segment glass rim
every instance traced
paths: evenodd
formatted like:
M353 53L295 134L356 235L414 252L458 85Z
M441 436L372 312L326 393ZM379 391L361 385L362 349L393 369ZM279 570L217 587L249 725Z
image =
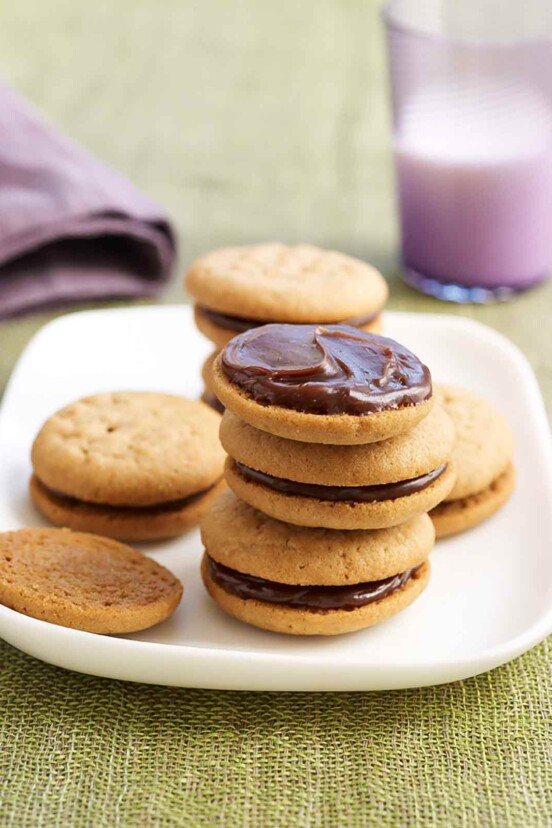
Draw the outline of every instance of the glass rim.
M379 11L387 29L396 31L433 41L459 43L467 46L480 47L500 47L513 49L531 44L552 42L552 34L535 34L512 37L484 37L461 35L455 35L433 30L422 24L406 22L397 15L397 7L405 3L405 0L386 0Z

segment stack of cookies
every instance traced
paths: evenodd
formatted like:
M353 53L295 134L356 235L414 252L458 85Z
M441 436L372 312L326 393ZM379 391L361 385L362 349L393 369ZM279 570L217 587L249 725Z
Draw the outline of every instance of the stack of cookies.
M202 566L204 584L215 601L230 614L261 628L296 634L335 634L360 629L389 617L410 604L424 588L429 578L428 556L434 544L434 528L427 514L451 492L455 478L450 459L454 441L454 426L442 408L434 405L430 372L413 353L392 340L343 325L326 326L270 324L244 332L230 341L213 362L212 376L215 393L226 408L219 436L228 455L224 473L231 490L218 497L202 522L202 536L206 550Z
M340 253L308 245L289 246L274 243L225 248L210 252L193 263L186 276L185 286L195 301L194 313L197 326L214 344L216 350L204 365L203 376L205 387L202 399L220 412L223 408L214 391L211 373L211 366L215 356L235 335L271 322L294 323L344 323L365 330L378 332L381 328L381 312L388 295L386 282L378 271L368 264Z

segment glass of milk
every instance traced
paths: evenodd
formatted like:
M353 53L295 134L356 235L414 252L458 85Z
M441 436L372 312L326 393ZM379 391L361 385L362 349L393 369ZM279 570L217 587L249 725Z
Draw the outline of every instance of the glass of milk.
M401 228L401 250L404 280L415 288L445 300L461 302L483 302L504 299L545 279L552 267L552 0L392 0L385 9L393 103L393 144Z

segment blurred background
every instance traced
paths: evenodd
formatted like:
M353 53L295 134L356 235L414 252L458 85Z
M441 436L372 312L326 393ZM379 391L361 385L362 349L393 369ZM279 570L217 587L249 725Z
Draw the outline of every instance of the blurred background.
M324 0L300 3L295 0L162 0L103 0L87 5L69 0L8 0L5 7L12 23L0 36L5 77L73 138L118 169L165 207L180 230L182 263L213 245L270 239L309 240L386 261L394 242L392 192L388 143L384 45L377 0Z
M175 223L180 235L179 266L162 301L182 301L183 268L198 254L215 246L260 240L307 241L340 249L380 266L391 286L390 308L466 313L503 330L528 353L542 380L552 388L552 369L547 356L552 346L552 329L543 325L539 339L523 336L530 319L551 303L551 288L546 284L504 305L456 307L417 295L397 280L397 227L391 159L387 72L380 0L232 0L163 0L98 0L90 5L67 0L5 0L0 38L1 71L6 79L64 132L119 171L163 206ZM4 385L15 359L34 331L54 314L42 313L1 323L0 385Z

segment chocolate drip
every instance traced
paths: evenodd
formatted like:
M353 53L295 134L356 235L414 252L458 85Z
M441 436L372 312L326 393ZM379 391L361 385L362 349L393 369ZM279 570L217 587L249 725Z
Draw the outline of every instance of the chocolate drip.
M203 316L219 327L238 333L241 333L262 326L268 323L276 323L278 320L273 320L263 321L222 313L200 305L196 308ZM371 313L356 317L344 320L340 323L354 327L362 327L375 321L381 312L381 308Z
M431 472L415 478L392 483L367 486L331 486L302 483L272 476L250 468L238 462L234 461L241 475L246 479L263 485L278 492L291 495L296 495L330 501L350 501L368 503L389 500L410 495L426 488L446 470L446 463Z
M227 378L260 404L280 406L307 413L360 415L396 409L421 403L432 396L431 373L414 354L391 339L345 326L284 325L270 324L241 334L230 341L222 353L221 364Z
M223 565L207 556L209 575L213 581L227 592L244 599L253 599L300 609L315 610L325 610L329 609L352 610L385 598L404 585L409 579L415 575L419 567L408 569L402 573L377 581L335 586L307 586L283 584L239 572Z

